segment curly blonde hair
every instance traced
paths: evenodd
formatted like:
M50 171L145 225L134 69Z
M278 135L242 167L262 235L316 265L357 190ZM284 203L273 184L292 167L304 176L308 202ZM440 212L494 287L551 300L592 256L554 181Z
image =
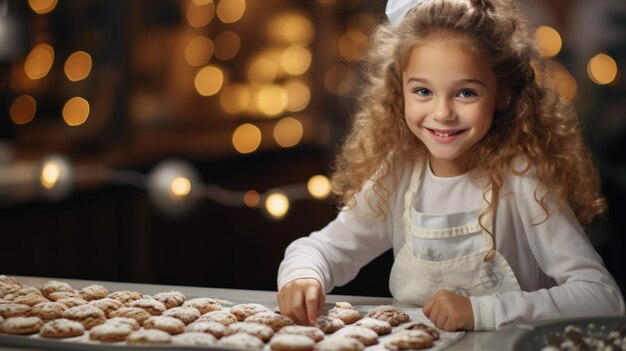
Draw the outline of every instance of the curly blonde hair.
M333 191L339 198L340 205L354 206L354 195L361 190L366 181L373 180L373 190L378 201L368 205L384 218L387 214L386 201L394 190L396 182L395 166L402 162L414 162L429 152L405 123L402 75L412 48L439 34L461 40L490 64L498 82L499 93L509 97L495 112L490 132L474 147L478 162L471 170L472 176L484 177L489 181L484 196L491 190L492 196L481 218L490 210L496 208L506 172L522 175L532 169L539 182L548 192L535 190L534 197L545 212L545 221L550 216L547 201L548 196L556 198L559 205L570 204L582 226L588 224L595 216L605 211L605 203L599 192L599 177L590 152L584 143L577 115L572 105L563 99L542 78L546 60L538 53L527 21L515 3L507 0L433 1L426 0L409 11L398 25L382 23L374 34L372 46L364 60L364 80L356 102L358 107L351 128L335 160L332 179ZM527 166L523 169L515 169L513 160L522 158Z

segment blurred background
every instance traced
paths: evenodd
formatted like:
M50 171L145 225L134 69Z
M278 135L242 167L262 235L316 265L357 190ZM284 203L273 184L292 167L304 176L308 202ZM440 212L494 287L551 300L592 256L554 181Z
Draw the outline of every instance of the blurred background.
M348 127L358 75L358 61L367 49L369 33L384 19L384 0L0 0L0 273L5 274L265 290L276 290L276 271L288 243L322 227L338 213L328 194L328 175L332 159ZM542 53L550 59L552 69L547 78L563 96L577 104L586 137L602 174L603 190L610 206L607 216L590 226L587 233L623 290L626 283L626 87L622 70L626 67L626 3L622 0L531 0L521 2L533 22ZM389 251L364 268L356 279L333 293L388 296L387 280L392 258Z

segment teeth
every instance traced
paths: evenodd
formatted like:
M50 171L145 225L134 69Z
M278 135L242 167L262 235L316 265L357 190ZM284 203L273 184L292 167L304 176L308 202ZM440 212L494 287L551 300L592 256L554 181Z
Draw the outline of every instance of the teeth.
M438 136L443 137L447 137L451 135L453 135L456 133L440 133L436 131L432 131Z

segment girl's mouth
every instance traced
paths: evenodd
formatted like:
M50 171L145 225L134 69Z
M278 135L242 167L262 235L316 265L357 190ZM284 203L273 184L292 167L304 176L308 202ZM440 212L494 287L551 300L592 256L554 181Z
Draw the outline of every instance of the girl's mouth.
M457 129L451 130L438 130L427 128L426 128L435 138L437 141L444 142L449 142L453 140L460 134L464 132L466 130L455 130Z

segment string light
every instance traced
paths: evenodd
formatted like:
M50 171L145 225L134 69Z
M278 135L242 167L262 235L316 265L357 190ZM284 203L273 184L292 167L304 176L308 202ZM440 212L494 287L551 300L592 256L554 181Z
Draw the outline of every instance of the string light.
M265 203L265 209L269 215L273 217L278 219L284 217L287 213L289 209L290 204L289 199L282 191L278 190L272 190L266 198Z
M65 197L71 190L74 179L72 168L68 160L61 156L55 155L51 155L42 160L38 168L40 188L42 189L44 196L50 199L57 200Z

